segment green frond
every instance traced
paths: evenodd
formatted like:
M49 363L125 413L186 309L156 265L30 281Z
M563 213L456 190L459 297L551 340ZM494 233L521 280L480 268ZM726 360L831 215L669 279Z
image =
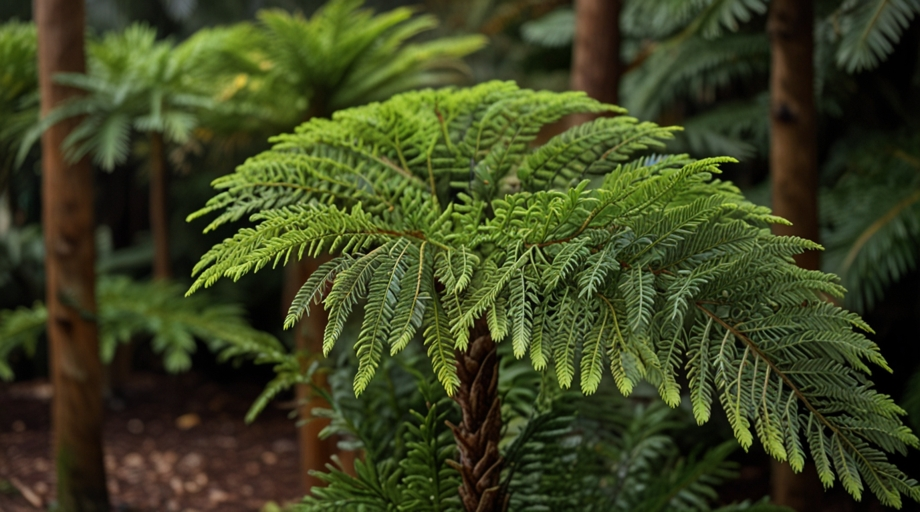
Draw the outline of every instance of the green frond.
M299 504L291 506L289 510L302 512L363 510L372 511L392 511L459 512L462 508L456 494L460 476L447 462L455 454L450 432L444 424L451 409L447 400L442 398L429 403L425 415L412 409L406 422L400 421L400 434L393 441L403 446L391 457L376 457L369 453L364 460L356 460L353 476L330 464L325 472L315 471L312 474L327 484L317 488ZM340 402L333 405L338 409L332 412L339 419L346 414ZM378 405L392 408L392 402L384 401Z
M224 222L255 211L254 222L208 252L196 268L198 277L190 292L223 277L235 278L289 258L335 251L356 261L333 275L328 266L297 301L300 309L331 277L333 286L324 300L330 319L323 342L328 353L357 301L367 298L357 349L359 367L354 390L366 389L388 343L392 354L401 351L419 329L437 378L450 395L459 386L455 356L467 348L472 329L485 324L496 343L509 338L515 358L529 354L533 367L544 372L553 363L550 379L569 389L579 373L581 390L588 395L601 389L606 364L619 391L628 396L644 380L656 388L668 406L680 405L681 382L687 382L694 419L701 424L709 419L717 396L739 443L747 450L757 440L771 456L802 469L806 448L816 457L823 482L839 477L855 496L867 488L887 504L898 504L902 494L917 496L918 485L888 463L885 454L915 448L918 440L901 423L902 410L888 397L875 392L867 380L872 365L889 369L860 317L825 301L845 293L836 276L795 267L793 255L822 247L805 239L772 236L768 225L784 221L745 200L737 187L714 178L731 157L694 159L688 156L649 154L673 131L625 117L603 118L555 137L539 148L529 147L537 128L567 112L616 110L574 94L536 93L493 81L470 89L415 92L304 124L296 134L279 137L275 147L216 184L223 190L211 209ZM276 196L258 195L296 174L301 183ZM597 172L603 179L581 179Z
M295 326L302 316L309 313L309 309L312 305L321 303L336 275L350 267L356 261L353 257L346 255L322 264L317 269L308 279L295 296L290 307L284 322L284 328L289 329Z
M428 355L432 362L432 366L435 374L449 396L453 395L460 383L456 371L455 349L456 343L452 333L448 316L441 304L437 294L432 288L432 284L427 292L433 297L432 306L426 309L424 323L428 325L423 334Z
M854 135L843 140L833 151L826 171L840 176L834 186L821 192L822 215L825 225L822 235L828 250L823 262L825 268L840 275L849 293L845 296L847 306L859 311L870 310L889 286L913 269L920 249L916 244L920 231L920 183L917 179L915 129L909 128L900 131L872 136Z
M407 265L411 265L411 253L407 253L410 243L403 240L393 244L388 254L382 257L370 280L367 292L368 300L364 310L364 322L354 347L358 357L359 365L355 380L355 391L358 395L366 388L378 365L385 345L390 338L393 317L402 279L405 274Z
M511 324L513 355L519 359L524 357L528 348L531 344L534 320L534 307L535 295L532 282L527 279L522 269L517 275L513 275L509 283L509 294L508 317Z
M435 261L436 264L435 275L445 287L447 293L454 294L459 294L463 292L470 283L473 273L476 267L480 262L479 258L475 253L469 252L466 247L461 247L456 251L438 252L439 257Z
M423 243L417 250L418 254L415 254L416 249L414 245L409 245L408 249L413 252L412 257L415 263L408 266L408 270L404 273L400 287L400 292L397 298L392 321L393 333L390 337L391 343L390 355L395 355L406 347L421 326L430 303L433 299L428 288L427 284L432 282L431 254L432 248Z
M618 164L629 160L631 155L652 148L660 149L664 146L663 141L669 140L679 128L672 127L668 128L658 126L653 123L641 123L633 117L618 116L613 118L601 118L572 128L552 139L526 158L518 171L518 177L524 190L542 190L548 188L560 188L564 190L593 175L606 175Z
M769 43L765 33L739 33L727 33L716 39L708 39L701 36L689 36L675 43L667 42L660 44L641 67L625 76L622 86L623 105L636 115L643 118L656 118L665 107L680 98L688 97L695 98L704 97L706 91L717 90L735 82L749 80L753 77L767 76L769 68Z
M643 336L652 318L656 295L656 291L653 285L654 277L652 273L637 267L632 269L625 273L625 278L620 283L620 289L625 300L627 315L626 319L633 334L637 336Z
M284 362L286 352L280 342L266 333L252 329L244 318L242 310L234 305L213 304L204 296L182 301L181 288L175 284L161 283L139 283L125 277L104 277L99 280L97 288L97 319L100 341L100 357L105 365L111 361L118 343L127 343L140 334L152 336L151 344L154 352L162 355L165 369L171 372L187 371L191 365L191 355L196 349L196 339L207 343L211 349L226 358L245 353L257 353L264 362ZM38 304L31 309L21 309L0 314L0 378L8 379L12 377L7 361L10 352L18 347L32 352L39 337L46 329L47 311L44 305Z
M0 183L5 181L7 173L19 165L28 153L36 140L26 141L29 128L38 121L39 113L37 58L37 36L35 24L15 21L8 21L0 25L0 62L5 63L0 71L0 117L4 120L0 130ZM17 150L22 156L16 158Z
M407 454L401 465L405 474L403 483L406 487L404 501L399 504L399 511L414 511L439 512L459 509L460 505L456 495L456 490L460 484L459 474L446 462L453 456L454 449L453 441L449 430L443 427L449 408L445 402L431 404L426 416L412 410L416 423L408 425L406 434Z
M604 347L606 340L610 338L609 332L611 319L608 310L601 310L601 320L586 334L582 348L580 375L581 391L587 395L593 394L598 388L603 374L604 360Z
M0 311L0 380L9 381L14 378L13 371L9 363L11 354L15 351L22 350L29 354L33 354L39 338L45 331L48 318L47 308L42 303L37 303L31 308L19 308L15 310Z
M698 5L699 13L687 26L686 33L699 33L708 38L720 37L725 29L732 32L737 32L741 25L755 17L767 13L768 0L693 0Z
M528 43L549 48L564 47L572 44L575 32L575 13L573 9L561 7L539 18L527 21L521 25L520 33L523 40Z
M920 0L862 0L843 2L836 15L842 36L836 56L837 64L848 72L852 73L874 68L890 54L913 19L920 11Z
M329 313L323 339L323 355L328 355L344 328L344 324L354 305L366 296L368 291L368 284L371 280L381 259L386 259L386 250L392 248L392 244L387 244L361 256L356 262L336 278L328 295L324 302Z

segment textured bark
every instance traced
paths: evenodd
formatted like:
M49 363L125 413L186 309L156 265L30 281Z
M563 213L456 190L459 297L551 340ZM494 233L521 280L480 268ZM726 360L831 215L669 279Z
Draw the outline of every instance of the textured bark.
M498 446L501 436L501 405L498 390L499 365L496 346L490 335L485 320L480 320L475 326L472 333L472 340L466 352L458 352L458 374L460 385L454 397L462 412L462 420L459 426L448 423L453 433L459 453L459 462L449 461L460 473L462 481L459 491L462 503L468 512L503 511L507 509L508 496L501 488L500 481L503 462Z
M330 405L314 392L309 385L297 385L296 392L300 419L305 422L298 430L301 475L304 491L309 494L313 486L324 485L321 480L309 474L312 470L323 470L337 449L335 438L319 439L319 432L329 424L329 419L313 419L311 412L314 408L325 408ZM327 315L322 305L310 305L310 315L303 317L294 330L295 346L300 356L304 371L312 357L322 353L322 340L327 319ZM327 260L307 259L287 264L284 273L284 304L285 312L299 289L320 264ZM328 389L325 374L319 373L314 376L314 385Z
M770 151L770 167L773 190L773 212L791 221L794 226L774 226L774 232L779 235L793 235L818 241L817 187L818 179L816 117L814 90L813 38L814 6L812 0L774 0L771 4L767 29L770 37L772 54L770 92L771 140ZM804 268L819 269L819 253L814 250L795 257L797 264Z
M92 169L87 158L75 164L68 164L60 148L63 141L81 120L71 119L51 127L42 135L43 197L43 223L46 252L46 301L49 312L48 331L50 350L50 369L54 390L52 409L53 437L57 474L57 496L60 510L66 512L96 512L109 510L102 447L102 367L99 357L95 311L93 184ZM55 84L51 77L60 72L84 72L84 4L82 0L35 0L34 11L38 32L38 60L42 115L46 115L52 108L79 94L76 90Z
M770 169L773 189L772 196L774 213L791 221L793 226L774 226L773 230L776 235L791 235L818 241L817 186L818 182L816 113L814 93L814 5L812 0L772 0L767 27L771 45L770 118L771 126ZM795 475L788 464L773 461L771 476L772 498L775 503L799 510L819 510L823 492L813 465L807 465L803 473ZM815 250L794 256L798 266L809 269L819 269L821 255Z
M617 103L619 99L619 83L622 71L622 65L620 59L620 32L619 21L622 4L621 0L576 0L576 25L573 48L573 59L571 77L571 90L586 91L590 97L606 103ZM589 114L581 114L570 117L571 125L577 125L596 117Z
M172 277L169 242L168 185L168 174L166 158L166 149L162 133L157 132L150 132L150 186L149 209L150 224L154 242L154 251L153 274L154 279L168 279Z

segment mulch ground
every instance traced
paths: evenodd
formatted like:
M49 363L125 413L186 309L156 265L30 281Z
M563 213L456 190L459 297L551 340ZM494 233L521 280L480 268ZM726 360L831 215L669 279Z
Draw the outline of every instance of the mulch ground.
M124 390L123 409L108 410L104 430L105 461L113 510L186 512L212 510L236 512L260 510L267 501L292 502L303 494L299 480L295 425L284 410L270 407L250 426L242 421L246 411L261 389L254 383L215 384L193 374L174 376L135 374ZM50 442L50 412L51 386L45 380L0 385L0 512L44 511L55 497L55 479Z

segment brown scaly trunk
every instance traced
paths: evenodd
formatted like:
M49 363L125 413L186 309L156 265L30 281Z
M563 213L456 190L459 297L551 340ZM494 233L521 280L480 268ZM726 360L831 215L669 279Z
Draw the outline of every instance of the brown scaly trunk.
M792 221L792 226L774 226L773 230L776 235L792 235L818 241L817 187L818 179L816 117L814 85L813 43L814 7L812 0L772 0L767 28L771 44L770 120L771 124L770 167L772 181L773 213ZM788 506L796 510L819 510L823 493L814 468L810 463L800 475L794 474L789 465L773 461L771 474L772 498L775 503ZM814 250L795 256L797 265L809 269L819 269L821 255Z
M151 132L150 137L150 187L149 208L150 224L154 242L154 251L153 274L154 279L168 279L172 276L171 269L169 244L168 213L168 177L165 145L162 134L158 132Z
M305 492L309 494L313 486L323 485L322 481L308 473L314 470L323 470L326 464L331 462L331 456L336 453L336 441L333 437L323 440L319 438L319 432L329 424L329 419L313 419L311 412L314 408L325 408L330 405L315 393L309 385L297 385L296 392L300 420L307 422L298 429L298 437L300 453L301 480ZM302 318L294 330L294 340L304 371L312 356L322 353L322 339L328 317L322 305L313 304L310 308L310 314ZM326 260L308 259L289 263L284 270L284 296L285 312L299 289L307 279ZM314 377L314 386L328 388L325 374L317 373Z
M460 473L462 481L459 491L462 503L468 512L484 512L503 511L507 509L508 495L502 491L500 479L503 462L498 447L501 436L501 406L498 391L499 363L496 345L492 339L485 321L481 320L475 325L471 336L472 340L466 352L458 352L457 368L460 385L454 397L462 412L462 420L459 426L448 423L453 433L459 453L459 462L449 461Z
M62 142L80 120L74 119L56 124L42 135L43 195L43 223L46 252L46 301L48 309L48 333L50 349L50 369L54 390L52 409L53 437L57 474L57 498L63 512L99 512L109 510L102 446L102 369L99 355L96 326L94 322L95 302L93 188L92 169L87 158L73 165L67 163L60 148ZM38 31L38 58L42 116L46 115L52 108L77 95L78 91L55 84L51 77L60 72L84 73L84 4L82 0L35 0L34 10Z
M619 99L619 86L622 70L620 58L620 42L621 38L619 23L622 4L621 0L576 0L576 26L573 47L573 57L571 77L571 90L584 91L591 97L606 103L617 103ZM597 117L590 114L577 114L569 117L570 127Z

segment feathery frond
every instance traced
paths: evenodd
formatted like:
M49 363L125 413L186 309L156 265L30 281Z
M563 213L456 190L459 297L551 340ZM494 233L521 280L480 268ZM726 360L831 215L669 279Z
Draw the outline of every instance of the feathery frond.
M629 394L645 379L674 407L680 402L680 371L687 369L693 414L699 423L708 420L716 396L743 448L749 448L756 438L772 456L801 469L807 445L816 458L824 482L837 478L857 498L865 486L887 505L900 506L902 494L920 499L918 485L886 461L885 452L902 452L918 446L918 439L899 421L903 411L888 397L873 390L866 377L872 364L889 369L877 346L863 335L869 327L856 315L825 302L824 297L844 295L836 276L796 268L791 256L820 246L800 238L772 236L768 224L785 221L746 201L735 186L713 178L731 158L693 159L685 155L652 155L673 131L624 117L596 121L567 131L537 149L528 145L541 126L569 113L618 111L575 93L551 94L518 89L514 84L491 82L469 89L413 92L302 125L295 134L276 138L276 146L216 183L221 194L199 214L219 214L217 224L238 218L250 207L255 224L212 248L200 261L190 293L223 277L237 278L271 264L326 251L356 261L334 276L324 304L331 315L324 342L327 353L356 303L367 298L357 349L356 393L364 390L386 350L398 352L413 332L421 329L435 373L449 394L457 387L454 352L466 350L473 325L484 320L495 342L511 336L512 352L520 358L529 351L534 368L544 370L552 361L556 380L564 388L578 384L585 393L597 391L606 364L621 392ZM293 161L303 182L300 187L278 186L277 178L294 172ZM341 187L327 170L335 167L355 170ZM516 178L522 190L506 194L499 183ZM251 207L254 194L265 193L272 199ZM298 301L317 296L315 286ZM325 283L329 269L315 283Z
M187 371L191 365L191 355L196 349L196 339L206 342L211 349L228 358L243 352L258 352L264 360L282 360L281 354L286 352L280 342L270 335L250 327L238 306L226 304L211 304L205 296L197 297L190 301L181 301L181 286L164 283L139 283L124 277L102 277L99 281L97 291L98 310L95 317L99 327L101 360L107 364L111 361L118 343L127 343L139 335L150 335L153 351L162 355L165 369L172 372ZM3 312L0 316L0 378L10 379L13 375L7 363L9 352L18 347L32 352L40 335L45 333L47 321L47 309L41 302L32 307Z
M837 64L852 73L874 68L890 54L913 19L920 11L920 0L844 0L835 15L843 34L837 52Z

